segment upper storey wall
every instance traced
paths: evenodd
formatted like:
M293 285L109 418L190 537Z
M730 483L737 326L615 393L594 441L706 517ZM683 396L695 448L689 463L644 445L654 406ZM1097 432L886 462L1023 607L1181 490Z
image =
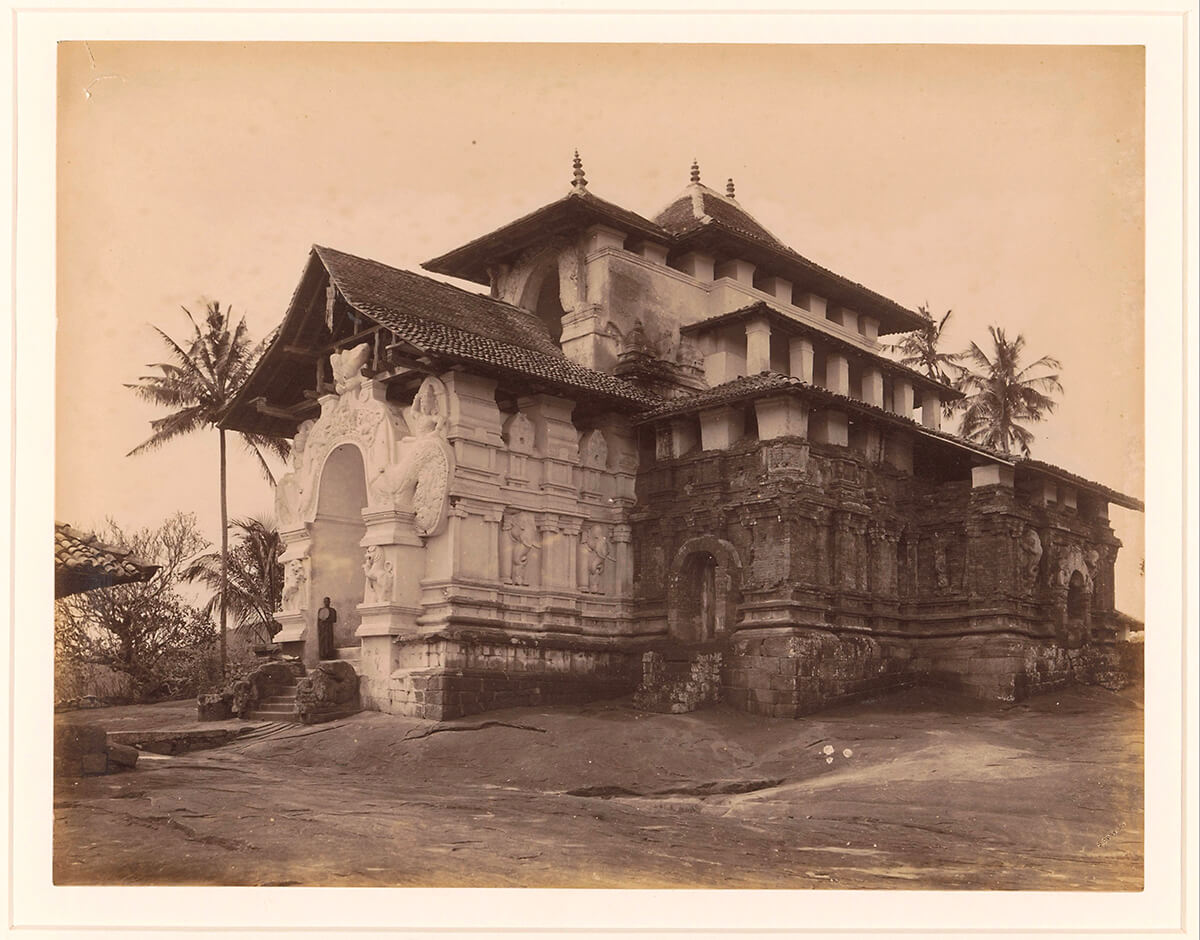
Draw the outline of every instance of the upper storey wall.
M640 321L647 343L659 358L680 361L679 328L762 301L836 340L856 346L868 355L879 355L878 322L849 309L830 306L825 299L744 261L733 259L719 264L710 256L692 252L668 264L666 247L646 242L629 251L625 233L600 224L573 238L561 237L523 253L511 263L492 270L492 296L533 311L545 308L548 282L556 280L558 305L561 309L561 346L568 357L592 368L612 370L625 338Z

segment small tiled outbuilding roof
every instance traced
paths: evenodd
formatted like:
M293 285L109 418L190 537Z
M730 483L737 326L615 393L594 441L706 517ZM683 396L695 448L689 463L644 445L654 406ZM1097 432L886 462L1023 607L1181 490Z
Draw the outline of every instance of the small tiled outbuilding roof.
M790 331L816 337L853 355L874 360L881 369L905 376L913 382L915 386L933 388L941 400L955 400L964 397L961 392L948 385L931 379L922 373L881 355L875 355L831 333L826 332L798 318L791 316L763 301L757 301L752 304L681 327L679 332L684 335L701 333L729 322L742 320L752 315L763 315Z
M146 581L158 570L159 566L145 563L135 557L126 549L105 544L94 535L80 532L63 523L56 523L54 545L55 567L55 596L59 597L107 586Z

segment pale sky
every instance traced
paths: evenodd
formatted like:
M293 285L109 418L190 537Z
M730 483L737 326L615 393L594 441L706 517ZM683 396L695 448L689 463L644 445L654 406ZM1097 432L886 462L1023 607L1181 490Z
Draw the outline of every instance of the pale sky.
M936 315L953 308L948 348L984 341L989 322L1025 336L1030 359L1048 353L1064 361L1062 406L1035 432L1034 456L1141 498L1143 494L1143 56L1140 47L375 45L138 43L60 44L56 518L93 529L109 514L130 527L154 524L177 509L196 512L208 537L218 537L216 431L174 442L155 454L126 458L159 413L123 388L163 355L151 322L182 338L186 324L179 305L201 312L204 297L234 305L259 339L281 319L314 241L407 269L563 195L571 178L572 149L581 150L592 192L648 216L658 211L685 187L693 157L713 189L734 176L740 203L796 251L913 309L927 300ZM1141 617L1142 515L1112 508L1113 525L1125 545L1118 562L1117 606ZM269 511L272 492L248 459L233 451L230 514Z

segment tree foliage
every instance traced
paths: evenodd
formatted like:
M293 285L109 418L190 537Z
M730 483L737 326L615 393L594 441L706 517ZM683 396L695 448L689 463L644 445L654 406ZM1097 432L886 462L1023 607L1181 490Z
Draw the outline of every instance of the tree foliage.
M955 377L964 354L944 351L940 348L944 331L952 315L952 310L947 310L940 320L935 321L926 305L921 305L918 310L926 319L925 325L904 335L898 343L884 345L884 349L896 353L900 362L936 381L949 384Z
M973 342L964 355L965 364L956 383L965 396L958 406L963 412L958 433L967 439L1003 453L1011 453L1015 448L1028 457L1034 436L1023 424L1040 421L1055 409L1057 403L1050 395L1063 392L1058 373L1062 364L1052 357L1044 356L1024 367L1020 364L1026 341L1021 334L1010 342L1002 328L989 326L992 350L990 355Z
M222 416L248 378L265 347L251 342L244 317L234 324L229 309L223 310L218 301L208 301L203 329L187 309L183 308L193 331L186 343L179 343L161 329L154 327L166 346L170 361L150 365L158 372L141 376L136 383L126 384L138 397L171 410L166 416L151 421L152 436L129 452L131 456L158 447L171 440L209 426L218 428L221 535L219 594L219 641L222 672L226 664L228 531L226 445L225 430L218 425ZM238 436L257 460L267 479L273 479L264 453L272 453L282 459L287 457L290 448L285 439L241 432Z
M123 545L137 557L161 566L148 582L117 585L66 596L55 602L55 653L60 663L104 666L129 676L140 695L151 695L163 679L163 666L174 656L211 650L215 637L211 622L201 612L176 593L176 586L187 559L208 546L198 531L194 515L177 513L158 527L127 532L111 519L99 534L101 541Z
M228 557L228 603L237 631L256 643L269 643L279 626L274 619L274 612L279 605L283 578L283 565L278 561L284 545L272 520L256 516L233 520L234 542ZM203 609L206 615L211 616L217 604L221 582L219 552L209 552L194 559L181 573L182 578L202 584L215 592Z

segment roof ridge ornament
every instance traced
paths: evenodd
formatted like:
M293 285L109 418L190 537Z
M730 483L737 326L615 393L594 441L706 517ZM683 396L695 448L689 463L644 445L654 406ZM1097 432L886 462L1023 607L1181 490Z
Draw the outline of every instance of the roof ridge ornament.
M735 187L733 178L731 177L727 179L726 190L726 194L728 198L733 199L735 198Z
M584 172L581 158L578 149L574 150L573 169L573 178L571 186L574 191L584 191L587 187L587 181Z
M691 167L690 178L690 182L694 184L700 183L700 170L698 162L698 159L694 159Z

